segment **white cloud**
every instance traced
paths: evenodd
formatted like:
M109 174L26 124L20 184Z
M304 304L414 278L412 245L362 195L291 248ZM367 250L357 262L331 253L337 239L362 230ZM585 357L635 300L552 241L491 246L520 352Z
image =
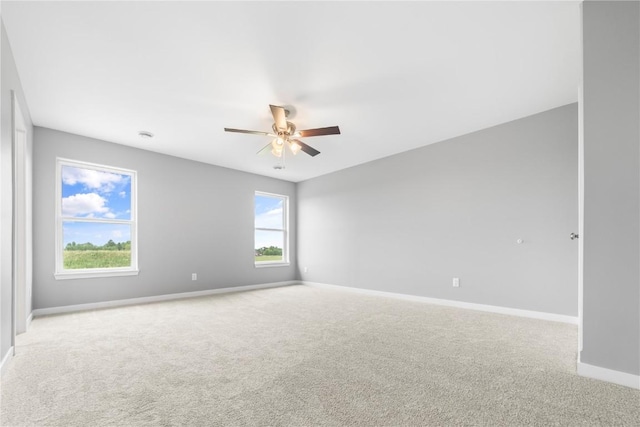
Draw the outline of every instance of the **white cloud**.
M115 214L112 212L108 212L104 214L104 217L107 218L112 219L116 218L116 214Z
M125 198L127 194L125 191L121 191L120 193L119 191L119 195L121 198Z
M116 185L120 184L124 184L129 180L129 176L87 169L78 168L69 166L64 166L62 169L62 179L64 184L69 185L75 185L79 183L85 186L85 188L103 193L109 193L115 189Z
M96 213L105 215L106 217L110 212L109 208L105 206L107 200L96 193L80 193L62 199L62 214L65 216L77 216L94 217Z
M112 238L114 239L118 239L122 238L123 234L122 231L118 230L114 230L111 234Z

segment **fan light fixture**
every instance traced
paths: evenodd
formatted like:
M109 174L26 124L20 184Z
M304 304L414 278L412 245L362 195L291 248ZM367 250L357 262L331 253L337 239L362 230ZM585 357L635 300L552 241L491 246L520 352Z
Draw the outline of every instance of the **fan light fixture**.
M267 136L275 138L258 152L259 155L271 147L271 153L278 158L282 158L285 153L284 145L288 146L291 153L296 155L300 150L313 157L321 153L319 151L296 138L340 134L340 130L338 126L312 129L297 131L295 124L286 120L290 112L283 107L279 106L270 105L270 107L274 121L272 128L272 132L266 132L228 128L223 129L227 132L243 133Z
M301 147L298 143L294 141L292 143L290 140L289 145L289 147L294 155L295 155L300 151Z
M282 156L284 143L282 139L278 138L275 138L271 143L272 149L271 151L273 155L279 158Z

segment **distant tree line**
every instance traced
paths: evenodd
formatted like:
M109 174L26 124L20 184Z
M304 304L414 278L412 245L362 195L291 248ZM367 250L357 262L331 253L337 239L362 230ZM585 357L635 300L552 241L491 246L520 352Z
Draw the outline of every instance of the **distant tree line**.
M116 243L112 240L109 240L105 245L99 246L93 244L89 242L85 243L78 244L75 242L68 243L65 248L65 250L70 251L99 251L103 250L108 251L114 251L131 250L131 241L122 242Z
M256 249L255 252L256 256L266 256L273 255L282 256L282 248L277 247L273 246L269 246L271 247L263 247L259 249Z

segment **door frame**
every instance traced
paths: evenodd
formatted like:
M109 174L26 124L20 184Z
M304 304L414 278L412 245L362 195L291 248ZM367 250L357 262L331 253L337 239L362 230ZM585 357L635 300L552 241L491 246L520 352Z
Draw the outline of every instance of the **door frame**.
M27 129L23 113L15 92L12 91L12 136L13 174L13 215L12 246L13 265L12 284L12 291L13 297L12 306L13 312L12 343L15 353L15 335L26 332L28 325L30 300L31 296L29 267L30 233L30 221L28 188L29 184L28 175L28 140Z
M581 352L583 349L583 315L584 285L583 279L584 261L584 75L583 71L584 67L583 36L583 5L581 2L580 7L580 30L579 75L578 98L578 232L578 313L578 337L577 362L580 363Z

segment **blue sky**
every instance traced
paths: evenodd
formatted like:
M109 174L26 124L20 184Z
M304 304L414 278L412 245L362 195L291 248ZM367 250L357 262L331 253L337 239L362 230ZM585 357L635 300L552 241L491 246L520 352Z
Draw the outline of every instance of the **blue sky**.
M62 169L62 216L69 218L94 218L122 220L131 220L131 175L122 174L75 167L64 165ZM90 242L96 245L102 245L109 240L116 242L123 242L131 239L130 225L124 224L112 224L85 222L63 221L63 237L64 245L70 242L83 243Z
M62 216L82 218L130 219L131 199L131 177L127 175L68 166L62 166Z
M283 229L283 199L268 196L256 195L255 198L255 226L259 228L270 228Z
M255 227L264 228L268 228L283 229L283 199L260 195L255 195ZM283 248L283 232L256 230L255 235L255 248L274 246Z

